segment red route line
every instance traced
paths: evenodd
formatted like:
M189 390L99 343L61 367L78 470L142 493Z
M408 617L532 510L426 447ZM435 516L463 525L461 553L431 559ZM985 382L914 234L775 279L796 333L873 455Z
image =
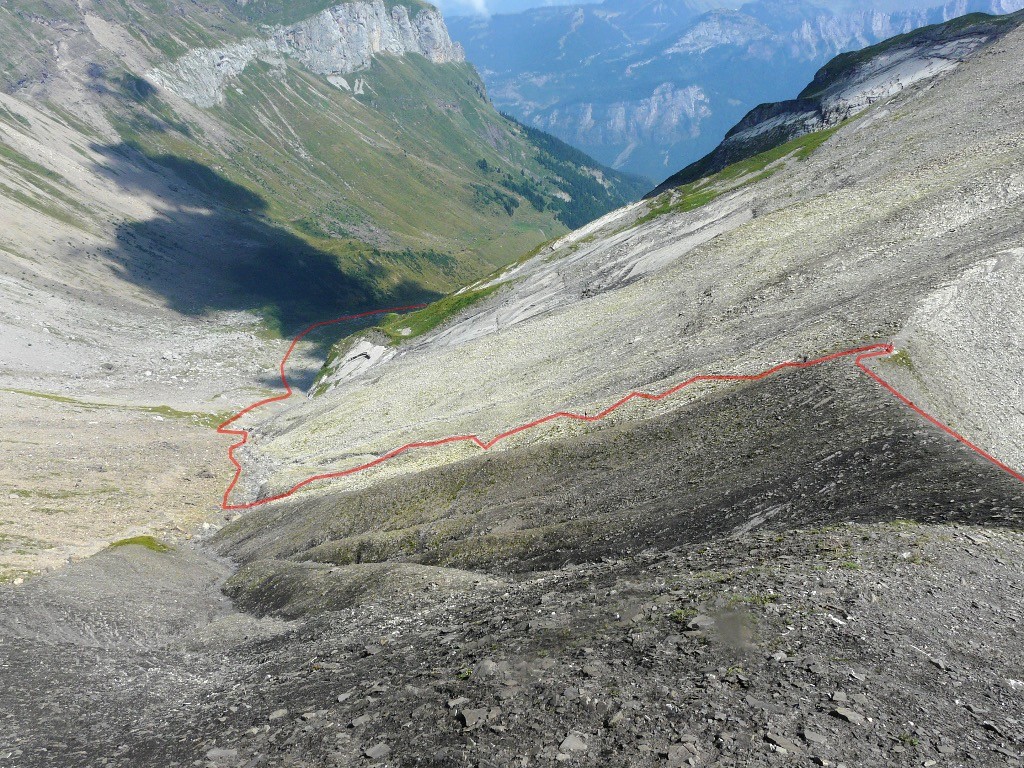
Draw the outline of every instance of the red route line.
M287 497L296 491L302 484L281 495L244 505L230 505L230 496L240 479L242 471L241 465L235 457L235 451L247 443L249 434L247 430L229 429L229 426L251 412L265 405L286 400L291 397L293 391L288 381L285 369L287 362L300 341L314 330L347 321L383 314L421 309L426 304L419 304L395 308L374 310L361 313L348 315L316 323L308 327L294 338L283 357L279 366L280 377L285 393L258 401L245 408L218 426L217 433L239 436L243 439L228 448L228 458L237 470L224 493L221 507L225 510L235 510L250 509L261 504Z
M1024 474L1018 472L936 418L925 411L878 374L866 366L863 361L870 358L886 356L896 351L892 345L888 343L883 351L868 352L857 357L855 363L858 368L906 406L929 422L991 463L1019 481L1024 482Z
M849 357L855 357L854 365L913 411L976 453L1023 483L1024 476L923 410L865 364L865 360L892 355L896 348L890 343L880 343L841 351L809 361L781 363L756 374L706 374L696 375L659 393L632 391L595 415L561 411L533 420L498 434L486 441L475 435L456 435L433 440L409 443L388 452L369 462L340 471L311 476L284 492L244 504L230 504L230 496L241 476L242 467L234 455L234 451L247 443L248 431L225 429L229 425L262 405L287 399L292 393L285 371L285 364L298 342L313 330L344 321L373 315L420 308L416 306L382 310L343 317L312 325L295 338L281 362L280 371L285 394L263 400L246 408L220 426L217 432L241 436L242 440L228 448L228 457L237 470L224 494L221 508L232 511L247 510L290 497L303 488L317 482L345 477L370 469L409 451L465 442L472 443L486 451L506 438L552 421L562 419L585 422L598 422L633 400L661 401L696 383L745 382L761 381L785 369L804 369Z

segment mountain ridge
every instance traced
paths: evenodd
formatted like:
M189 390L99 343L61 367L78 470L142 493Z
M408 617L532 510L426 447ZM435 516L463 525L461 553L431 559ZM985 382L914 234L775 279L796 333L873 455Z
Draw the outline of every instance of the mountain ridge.
M728 132L722 142L713 152L670 177L647 195L649 199L670 189L694 182L756 155L767 152L807 134L830 129L855 116L871 105L919 82L942 76L952 70L978 49L993 42L1024 23L1024 11L1004 16L972 14L910 32L855 52L840 55L821 68L807 87L793 100L758 105Z
M548 131L617 168L661 178L712 151L726 131L759 102L782 100L803 86L820 66L837 54L973 11L1005 12L1019 10L1024 4L1015 1L960 0L924 10L880 11L855 7L830 10L809 2L749 2L736 9L697 9L659 27L638 28L633 36L620 9L609 10L603 5L542 9L486 20L464 17L450 19L453 35L467 49L470 60L480 69L496 104L522 121Z

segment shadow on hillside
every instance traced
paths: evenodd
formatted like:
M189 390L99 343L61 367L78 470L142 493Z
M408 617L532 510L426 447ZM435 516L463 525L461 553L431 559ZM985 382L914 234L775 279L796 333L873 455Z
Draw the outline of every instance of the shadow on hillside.
M108 252L116 276L162 296L170 307L184 314L201 315L211 311L244 310L259 312L273 330L288 337L311 323L349 313L432 300L439 295L412 279L399 277L355 247L337 254L322 250L267 219L267 201L251 190L224 177L213 168L174 155L145 155L127 144L92 148L103 155L106 162L96 170L125 189L153 201L162 214L144 221L123 221L116 229L117 245Z

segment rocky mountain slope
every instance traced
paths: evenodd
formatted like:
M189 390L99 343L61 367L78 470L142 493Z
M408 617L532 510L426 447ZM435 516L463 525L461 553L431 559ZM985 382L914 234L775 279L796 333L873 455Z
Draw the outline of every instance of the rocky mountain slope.
M355 311L436 298L546 240L642 194L650 186L603 168L576 150L501 117L485 98L483 86L433 8L420 2L272 3L47 0L0 6L0 417L18 429L3 435L3 452L12 458L0 472L0 579L53 565L150 525L191 527L213 511L211 492L220 481L206 466L219 447L207 425L263 388L259 376L279 354L280 336L310 322ZM163 435L159 472L142 460L154 430Z
M283 490L314 472L341 469L413 441L465 434L488 436L560 409L595 412L635 387L657 392L702 371L756 372L791 356L824 354L879 338L892 338L911 321L911 308L990 262L1015 272L1015 140L1006 119L982 129L1013 97L999 92L1000 106L976 111L977 128L951 125L957 105L947 117L928 100L937 79L953 93L965 64L897 92L841 127L804 136L698 182L618 212L548 246L535 257L473 288L498 288L458 321L399 344L394 354L373 355L382 362L331 380L332 390L255 429L265 493ZM966 410L942 413L982 444L1002 441L1004 419L1014 417L1012 376L997 383L1005 356L969 366L976 381L960 399ZM477 453L476 446L464 445L407 454L379 468L373 478L416 471ZM579 427L555 425L516 436L516 445L576 432ZM968 222L985 217L983 243L967 249L960 238L971 238ZM911 364L895 372L922 376L932 363L916 360L910 347ZM976 140L957 143L955 170L942 131ZM975 50L966 60L977 66L1005 37ZM616 423L646 416L647 409L629 409L610 417ZM992 317L985 330L1004 340L1003 319ZM342 346L332 365L343 364L350 356ZM1022 457L1016 447L1004 458L1019 465ZM950 349L947 361L974 353ZM843 311L835 309L836 296L847 296ZM883 48L875 53L886 60L893 52ZM368 483L356 475L347 485ZM992 399L984 408L965 406Z
M765 0L709 9L705 3L621 2L610 0L599 5L547 8L483 19L468 17L450 19L454 37L466 47L470 60L479 67L497 105L522 121L551 132L610 165L660 179L712 151L726 131L757 104L785 99L801 88L821 65L843 51L856 50L907 31L975 11L1003 14L1024 8L1017 0L937 3L931 8L892 9L869 4L818 3L789 0Z
M19 766L82 765L772 766L793 764L874 766L1017 765L1022 757L1021 609L1024 484L904 406L844 357L759 380L692 387L659 402L632 402L599 423L553 421L505 440L486 453L468 443L412 451L353 477L312 484L288 499L215 521L202 543L169 532L113 547L95 558L0 593L0 758ZM887 341L896 351L864 364L1010 467L1022 470L1020 374L1022 367L1024 127L1017 118L1024 95L1024 30L1016 27L971 52L955 67L878 100L849 122L797 138L653 200L632 204L554 242L419 313L391 316L337 344L313 394L246 417L245 478L234 501L256 500L309 476L369 461L400 444L471 432L485 437L556 410L596 413L632 389L656 392L698 373L744 373Z
M916 402L1019 471L1024 459L1016 434L1019 426L1019 312L1007 308L1021 290L1018 127L1009 117L1020 94L1019 69L1011 64L1022 42L1019 27L977 49L955 68L897 91L841 126L801 137L650 201L629 207L553 243L532 258L473 288L481 296L464 315L418 336L418 315L395 319L389 347L378 330L340 344L314 398L253 426L244 500L284 491L312 474L343 471L410 443L472 433L484 439L553 412L597 413L632 389L657 393L700 372L755 373L785 360L819 356L888 339L900 352L876 365ZM479 447L467 442L406 452L365 473L314 486L290 502L255 511L224 534L234 555L253 565L242 573L258 596L267 585L327 576L333 566L370 562L509 568L595 557L628 541L674 540L666 509L678 509L685 519L721 520L727 509L758 524L806 525L890 506L862 483L895 488L906 467L880 481L877 461L894 445L891 432L818 479L795 453L807 428L787 423L784 433L750 426L750 405L723 406L717 387L689 388L672 400L621 408L596 427L559 420L519 433L481 456ZM847 365L840 385L806 378L805 406L844 401L871 384ZM873 441L844 433L843 420L821 415L834 437L812 462ZM768 440L794 474L759 492L743 477L779 476L757 440ZM664 454L650 447L677 417L685 424L706 408L719 415L713 426L667 432ZM853 466L872 471L873 481L854 481ZM891 508L910 511L921 502L895 501ZM998 295L999 312L980 310ZM729 466L738 454L753 462ZM706 464L722 450L728 459Z

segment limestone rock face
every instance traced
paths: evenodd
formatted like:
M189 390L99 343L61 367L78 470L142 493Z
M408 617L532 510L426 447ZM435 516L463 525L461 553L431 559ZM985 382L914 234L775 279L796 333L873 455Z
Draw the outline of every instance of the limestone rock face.
M152 82L177 93L197 106L210 107L222 102L229 82L256 59L279 65L285 56L294 58L315 74L333 76L344 75L367 68L374 57L381 54L399 56L413 53L422 55L435 64L465 61L462 47L451 40L442 16L435 9L423 9L413 15L405 6L396 5L389 11L382 0L370 2L344 3L325 10L310 18L292 25L276 28L266 39L252 38L224 47L194 49L167 66L152 70L146 75Z
M275 32L272 43L275 48L296 58L316 74L346 74L368 67L374 55L385 54L400 56L410 53L421 54L434 63L460 62L464 60L463 48L451 40L441 15L433 9L422 10L413 17L404 6L394 6L389 13L382 0L341 4L325 10L311 18Z
M175 92L198 107L211 107L223 101L224 91L228 81L238 75L256 58L279 60L269 42L253 38L242 43L219 48L204 48L191 51L180 58L168 67L155 69L147 73L147 79L159 86Z
M895 50L872 59L851 73L849 77L830 85L814 98L761 106L751 112L724 143L742 145L764 135L781 130L787 138L831 127L863 111L875 102L888 98L920 81L944 74L954 69L973 52L991 39L980 33L955 40L928 42Z
M702 159L688 166L655 189L656 194L716 172L731 164L776 147L805 134L834 127L869 108L921 83L948 75L981 48L1024 24L1024 12L1013 16L975 19L972 23L953 23L926 27L883 45L839 56L820 69L813 80L796 99L762 104L753 109L727 133L720 145Z

